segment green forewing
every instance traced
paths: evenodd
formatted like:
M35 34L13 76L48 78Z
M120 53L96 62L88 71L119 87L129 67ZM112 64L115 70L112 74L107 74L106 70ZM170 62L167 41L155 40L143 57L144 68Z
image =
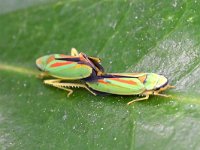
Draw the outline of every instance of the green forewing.
M108 93L120 95L131 95L140 94L144 92L145 90L145 88L141 81L136 78L102 78L104 79L100 79L96 82L87 82L87 85L91 88L98 91Z
M47 71L49 75L60 78L67 79L80 79L85 78L90 76L92 72L92 68L84 64L78 64L78 62L67 61L55 60L53 61L47 65L46 70Z

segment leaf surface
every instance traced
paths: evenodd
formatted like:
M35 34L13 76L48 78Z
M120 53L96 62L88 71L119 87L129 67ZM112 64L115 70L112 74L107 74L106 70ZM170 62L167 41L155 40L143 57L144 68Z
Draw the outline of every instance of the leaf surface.
M200 30L199 26L200 20L200 2L193 0L171 0L165 1L153 0L133 1L129 0L125 1L120 0L112 1L108 0L96 1L89 0L51 1L30 1L16 2L15 6L12 0L8 0L7 4L0 5L0 76L0 149L69 149L132 149L155 149L159 150L180 149L199 149L200 145L200 72ZM163 74L169 78L171 84L177 87L164 93L173 95L172 99L152 96L147 101L139 102L127 107L127 102L138 97L135 96L94 96L84 89L74 89L73 95L68 98L66 92L43 84L41 80L36 77L38 72L35 66L35 60L39 57L47 54L56 53L70 54L72 46L91 56L102 58L102 64L107 72L151 72Z

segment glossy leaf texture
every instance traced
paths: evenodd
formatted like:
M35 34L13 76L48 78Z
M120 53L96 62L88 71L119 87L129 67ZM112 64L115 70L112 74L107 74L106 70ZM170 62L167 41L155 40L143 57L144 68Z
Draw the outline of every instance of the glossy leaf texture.
M85 149L107 150L114 149L141 150L157 149L155 150L190 149L197 150L200 146L200 47L200 2L196 0L170 0L166 1L154 0L112 0L82 0L54 1L30 0L21 2L10 0L5 4L0 5L0 100L0 149L13 149L17 150L26 149ZM100 57L107 72L151 72L163 74L178 88L164 92L168 94L172 94L173 98L166 98L151 96L148 101L138 102L130 106L126 106L127 102L136 98L136 96L94 96L84 89L74 89L73 95L68 98L66 92L43 84L41 79L37 78L38 71L35 66L35 60L41 56L53 53L60 53L69 54L72 46L91 56Z

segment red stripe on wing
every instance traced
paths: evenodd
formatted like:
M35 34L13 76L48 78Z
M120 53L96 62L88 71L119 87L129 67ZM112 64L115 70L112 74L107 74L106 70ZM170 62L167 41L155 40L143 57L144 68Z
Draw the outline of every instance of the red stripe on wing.
M53 64L49 67L57 67L67 65L72 63L74 62L57 62Z

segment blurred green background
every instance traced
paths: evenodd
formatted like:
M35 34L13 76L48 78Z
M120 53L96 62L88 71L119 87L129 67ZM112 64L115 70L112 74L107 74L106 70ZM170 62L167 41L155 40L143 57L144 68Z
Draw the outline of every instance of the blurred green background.
M0 150L11 149L18 150L27 149L31 150L40 149L61 149L118 150L171 150L175 149L184 150L197 150L200 146L200 33L200 2L196 0L142 0L26 0L18 1L14 0L0 0ZM151 96L149 100L136 103L130 106L125 105L129 101L137 97L133 96L94 96L84 89L74 89L73 95L68 98L66 92L55 88L44 85L40 79L36 78L37 70L35 66L35 60L39 57L47 54L56 53L70 54L72 46L91 56L96 56L102 58L102 64L107 72L153 72L163 74L169 78L171 84L176 86L176 89L164 92L173 95L173 98L166 98Z

